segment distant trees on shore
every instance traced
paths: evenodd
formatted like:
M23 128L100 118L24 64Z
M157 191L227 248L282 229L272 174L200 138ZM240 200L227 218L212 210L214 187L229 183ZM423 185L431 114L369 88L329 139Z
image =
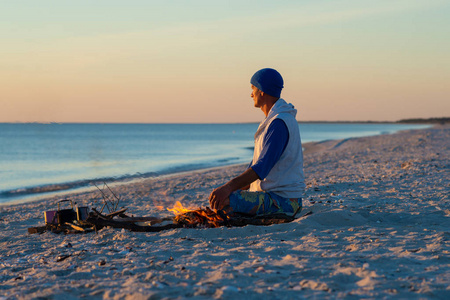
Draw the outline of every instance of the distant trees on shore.
M428 123L437 124L443 124L450 123L450 117L443 117L441 118L431 118L425 119L421 118L405 119L403 119L396 122L398 123L423 123L430 124Z
M298 123L330 123L351 124L393 124L397 123L410 124L443 124L450 123L450 117L442 117L440 118L419 118L403 119L396 121L322 121L298 121Z

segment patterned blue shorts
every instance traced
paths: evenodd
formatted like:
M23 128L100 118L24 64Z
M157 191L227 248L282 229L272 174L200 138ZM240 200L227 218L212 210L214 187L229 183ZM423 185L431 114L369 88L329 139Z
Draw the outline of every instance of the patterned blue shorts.
M272 192L252 192L244 190L239 190L232 193L229 197L230 201L230 205L234 212L243 213L251 215L264 215L278 213L282 213L291 215L297 211L300 212L302 205L302 198L292 198L290 199L279 196Z

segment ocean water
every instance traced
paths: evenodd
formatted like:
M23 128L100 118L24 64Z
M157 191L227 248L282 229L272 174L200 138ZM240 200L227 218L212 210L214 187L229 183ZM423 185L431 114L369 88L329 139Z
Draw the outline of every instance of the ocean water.
M234 124L37 124L33 123L21 124L0 123L0 203L29 199L39 195L47 195L52 192L92 186L93 182L109 181L155 176L210 167L248 162L252 159L253 143L253 136L258 126L256 123ZM390 124L299 123L303 143L308 142L392 133L400 130L424 128L429 125Z

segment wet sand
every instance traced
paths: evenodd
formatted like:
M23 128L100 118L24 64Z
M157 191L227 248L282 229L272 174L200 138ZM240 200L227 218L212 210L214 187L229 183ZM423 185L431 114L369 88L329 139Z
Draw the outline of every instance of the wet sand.
M438 126L429 129L407 131L389 135L305 144L305 175L308 189L303 202L304 208L294 222L282 225L203 229L175 229L157 233L136 233L107 227L96 233L69 235L47 233L29 235L27 227L43 225L43 211L54 209L57 197L16 205L0 206L0 299L77 298L102 299L179 299L188 298L259 299L263 297L274 299L319 298L405 298L450 299L450 126ZM112 190L121 197L120 205L128 209L127 213L136 216L171 216L170 212L159 207L172 207L177 200L191 207L207 206L211 190L243 171L246 166L240 165L173 175L115 186ZM70 195L81 206L102 207L99 191Z

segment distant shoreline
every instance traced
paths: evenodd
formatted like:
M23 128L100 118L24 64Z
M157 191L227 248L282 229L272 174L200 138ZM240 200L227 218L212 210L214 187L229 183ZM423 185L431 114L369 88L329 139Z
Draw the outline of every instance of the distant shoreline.
M302 121L298 120L298 123L302 124L303 123L307 124L308 123L312 124L321 123L334 124L332 123L341 124L445 124L450 123L450 117L443 117L441 118L419 118L403 119L395 121L373 121L369 120L363 121L360 120L356 121L348 121L344 120L338 121L326 121L322 120ZM196 124L200 125L211 124L258 124L260 121L256 121L252 122L233 122L227 123L223 122L217 123L176 123L178 122L170 123L144 123L140 122L136 123L128 122L121 123L103 122L0 122L0 124L34 124L47 125L72 124L105 124L111 125L116 124L121 125L128 124L137 125L141 124L145 125L152 124L159 124L163 125L172 124L190 124L194 125Z

